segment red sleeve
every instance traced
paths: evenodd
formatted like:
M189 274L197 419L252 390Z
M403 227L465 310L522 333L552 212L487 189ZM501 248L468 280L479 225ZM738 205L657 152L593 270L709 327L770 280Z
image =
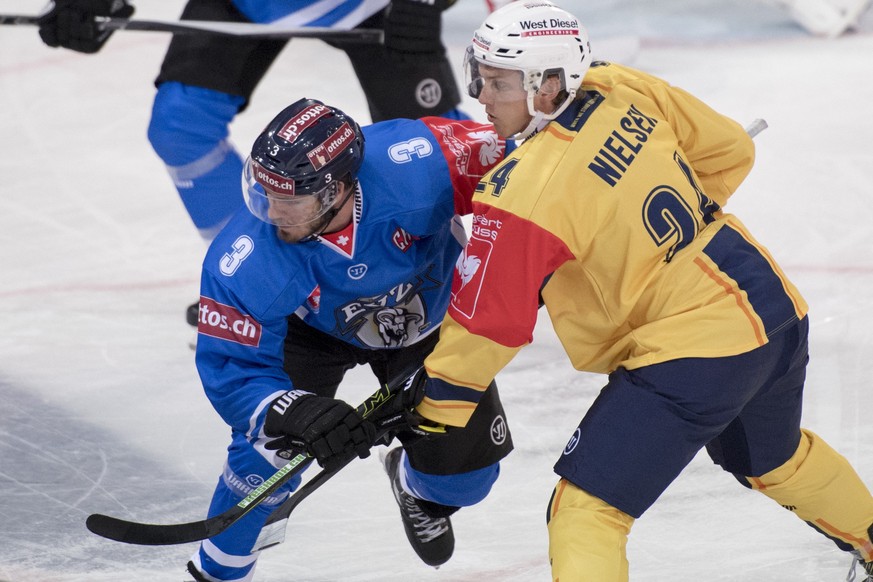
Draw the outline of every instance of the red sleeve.
M505 141L499 138L490 124L484 124L468 120L454 120L436 117L426 117L421 119L434 135L446 160L455 192L455 208L458 215L465 215L472 212L472 197L478 182L489 170L502 160L505 154Z
M536 322L539 303L539 292L546 278L565 262L572 259L573 255L563 240L536 224L503 210L475 202L471 237L457 264L449 310L455 320L473 334L485 337L506 347L518 347L530 342Z

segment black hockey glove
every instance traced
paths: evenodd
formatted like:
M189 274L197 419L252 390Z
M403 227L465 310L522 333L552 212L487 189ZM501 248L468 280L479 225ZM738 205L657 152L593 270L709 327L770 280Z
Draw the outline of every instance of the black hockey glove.
M389 444L392 437L396 435L405 445L421 438L432 438L446 434L448 429L445 425L433 422L424 418L415 411L415 407L421 402L425 395L425 388L428 377L426 372L422 366L408 377L402 390L395 396L394 401L388 408L392 410L394 415L381 415L378 424L381 430L387 426L396 427L388 436L380 440L380 444Z
M55 0L49 4L46 11L39 19L39 34L45 44L52 47L62 47L84 53L95 53L104 45L113 31L102 28L96 19L102 17L129 18L134 12L134 7L125 0Z
M421 417L414 412L414 408L422 399L424 395L424 383L412 381L417 377L418 371L424 368L419 368L415 373L405 377L401 376L387 383L392 394L392 398L380 404L367 418L376 426L378 438L376 444L389 445L395 436L408 431L420 422Z
M372 423L364 419L348 404L340 400L320 396L300 390L291 390L274 401L267 413L264 428L266 435L279 438L266 444L266 448L272 450L298 449L315 458L322 467L332 466L346 461L354 455L364 458L368 457L376 435L376 428Z
M384 24L385 46L387 50L405 54L420 55L441 55L445 51L441 39L441 15L447 6L446 0L392 0L387 11Z

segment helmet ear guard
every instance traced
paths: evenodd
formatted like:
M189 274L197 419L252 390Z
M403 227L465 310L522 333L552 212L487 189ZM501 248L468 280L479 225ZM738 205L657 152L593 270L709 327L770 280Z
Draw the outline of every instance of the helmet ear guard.
M479 99L483 86L479 65L522 71L522 88L527 94L528 111L534 118L527 128L513 137L518 140L528 137L542 120L553 120L572 102L591 63L591 50L587 33L576 17L546 0L519 0L494 11L474 33L472 41L465 56L465 74L469 96ZM566 91L566 98L550 113L537 111L534 105L534 98L549 77L556 77L560 85L559 91Z

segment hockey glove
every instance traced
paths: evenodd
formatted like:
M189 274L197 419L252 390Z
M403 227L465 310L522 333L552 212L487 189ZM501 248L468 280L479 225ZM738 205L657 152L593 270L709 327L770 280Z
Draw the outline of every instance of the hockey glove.
M291 390L274 401L267 412L264 429L266 435L279 438L266 444L266 448L272 450L299 449L315 458L322 467L332 466L346 461L355 454L362 459L368 457L376 435L376 428L372 423L364 419L348 404L340 400L320 396L300 390Z
M387 11L384 24L385 46L387 50L410 55L443 55L444 49L441 39L441 15L447 4L445 0L392 0Z
M53 47L62 47L84 53L96 53L104 45L113 31L102 28L96 18L101 17L128 18L134 13L134 7L125 0L53 0L48 5L45 12L39 19L39 34L46 45Z
M400 428L395 432L406 445L420 438L431 438L446 434L447 430L446 425L434 422L426 419L416 412L415 407L423 400L425 393L425 388L428 377L425 370L422 366L406 380L403 389L395 398L396 402L395 406L402 406L402 411L398 411L398 415L402 420L395 423ZM390 442L390 438L385 443Z

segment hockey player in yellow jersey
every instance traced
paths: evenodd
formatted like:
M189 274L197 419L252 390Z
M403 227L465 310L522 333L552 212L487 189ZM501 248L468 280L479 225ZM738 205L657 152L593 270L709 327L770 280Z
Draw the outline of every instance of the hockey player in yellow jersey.
M471 238L457 264L452 301L436 348L412 380L425 389L418 409L424 430L435 434L465 425L490 381L531 340L539 306L545 306L567 355L578 370L608 374L608 382L585 415L554 467L559 479L548 505L549 555L555 582L628 581L627 536L632 526L702 448L741 483L775 500L848 552L873 582L873 497L850 464L817 435L800 427L801 403L808 353L807 304L767 251L736 217L721 210L753 167L755 145L742 127L686 92L639 71L611 63L591 63L587 35L576 17L544 0L512 3L492 13L475 33L464 63L470 95L479 99L500 136L525 141L481 180L476 193Z

